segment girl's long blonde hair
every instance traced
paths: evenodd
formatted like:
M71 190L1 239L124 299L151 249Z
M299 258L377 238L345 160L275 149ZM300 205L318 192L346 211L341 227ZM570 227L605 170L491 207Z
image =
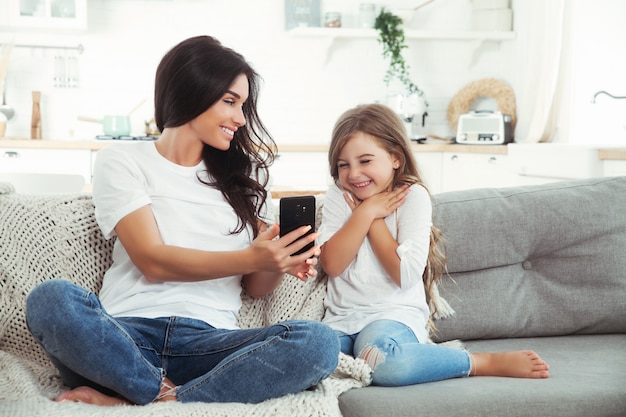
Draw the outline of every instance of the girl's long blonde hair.
M393 188L406 184L409 185L418 184L428 190L421 177L403 123L395 112L388 107L380 104L367 104L358 106L343 113L334 126L328 157L331 177L338 183L339 179L337 162L342 149L355 133L359 132L373 136L385 150L399 158L400 164L399 168L395 170L392 184ZM436 303L429 302L436 297L437 285L442 279L446 266L446 257L444 244L440 230L434 224L431 228L429 252L425 269L422 278L430 309L428 327L431 332L437 331L433 319L438 312Z

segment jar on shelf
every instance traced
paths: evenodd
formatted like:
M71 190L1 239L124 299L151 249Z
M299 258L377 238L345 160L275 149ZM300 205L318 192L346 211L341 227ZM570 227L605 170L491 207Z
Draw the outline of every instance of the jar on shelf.
M324 27L333 28L337 28L341 27L341 14L337 12L328 12L325 14L324 23Z
M359 13L358 17L359 27L364 28L373 28L375 23L376 16L375 11L375 4L371 3L361 3L359 6Z

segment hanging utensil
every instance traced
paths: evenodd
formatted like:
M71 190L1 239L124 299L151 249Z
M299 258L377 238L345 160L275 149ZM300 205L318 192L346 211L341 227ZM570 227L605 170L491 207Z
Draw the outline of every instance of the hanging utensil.
M6 104L6 91L7 90L3 89L2 94L2 103L0 106L0 113L4 114L7 120L8 120L12 119L15 113L14 108Z
M42 127L41 108L40 104L41 98L41 91L33 91L32 94L33 105L32 106L31 129L31 139L42 139Z
M14 115L14 108L6 104L6 87L5 83L8 64L9 59L13 45L12 43L7 44L2 46L2 56L0 60L0 88L2 92L2 105L0 105L0 112L4 114L9 121Z

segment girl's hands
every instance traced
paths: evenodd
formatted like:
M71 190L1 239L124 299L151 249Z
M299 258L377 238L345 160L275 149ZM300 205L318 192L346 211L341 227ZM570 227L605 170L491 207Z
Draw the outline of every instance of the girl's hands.
M303 226L279 238L279 228L278 224L274 224L265 231L261 232L252 243L250 248L257 260L258 269L265 271L272 271L288 273L302 280L306 280L310 276L316 276L317 272L315 268L320 251L319 246L315 245L307 251L301 254L291 256L296 252L315 240L320 234L314 233L304 236L310 228L310 226Z
M309 258L305 259L305 261L297 265L293 268L286 272L292 275L305 282L309 277L315 277L317 274L317 270L315 266L318 262L318 258L320 254L319 246L315 255ZM303 256L302 255L297 256Z
M383 218L386 217L392 213L404 203L409 192L409 185L402 185L402 186L394 190L376 194L362 201L357 199L354 195L349 192L344 192L344 198L347 203L353 212L358 208L366 211L371 219Z

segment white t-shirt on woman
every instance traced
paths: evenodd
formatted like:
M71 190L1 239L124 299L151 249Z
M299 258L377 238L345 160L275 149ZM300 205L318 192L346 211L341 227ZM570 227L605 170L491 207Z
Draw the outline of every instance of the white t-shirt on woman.
M201 183L197 176L206 177L204 161L193 167L180 166L168 160L158 153L154 142L117 143L99 151L95 162L93 192L96 219L105 237L110 238L115 236L114 228L123 217L146 205L151 207L164 244L210 251L234 251L246 248L253 239L251 227L235 235L229 233L237 227L237 218L233 209L226 201L219 190ZM133 264L121 242L116 240L113 251L113 264L105 274L99 297L107 312L114 316L129 316L149 318L179 316L202 320L217 328L234 329L241 304L241 275L196 282L176 282L150 283ZM272 204L268 197L268 203L264 205L264 221L270 223L267 204Z
M396 252L401 260L401 286L397 285L383 269L366 237L356 256L344 271L338 277L329 277L325 302L326 311L323 321L334 329L349 334L359 333L367 324L375 320L386 319L401 322L411 328L420 342L424 343L429 339L426 327L429 315L422 278L429 250L432 221L432 205L430 197L426 189L419 185L412 185L405 203L394 213L388 216L384 220L392 235L399 244ZM331 185L325 197L318 243L324 245L345 223L353 212L343 198L343 191L337 185Z

